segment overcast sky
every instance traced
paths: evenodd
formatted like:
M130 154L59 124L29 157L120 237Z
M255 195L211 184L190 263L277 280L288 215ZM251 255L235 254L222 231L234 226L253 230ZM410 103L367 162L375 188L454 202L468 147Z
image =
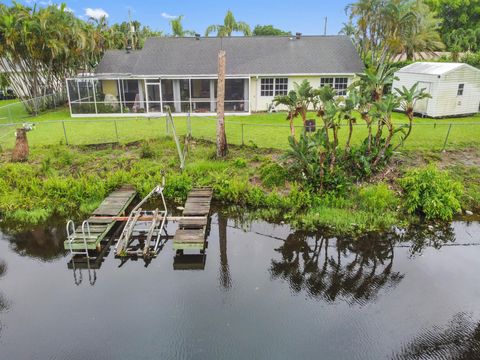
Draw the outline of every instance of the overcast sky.
M108 15L109 22L120 22L128 20L128 10L131 10L132 18L146 24L157 30L169 31L169 21L172 16L184 15L184 25L185 29L196 31L203 34L208 25L222 23L225 13L229 9L233 12L237 20L245 21L253 27L258 24L271 24L282 29L307 34L323 34L324 24L324 18L328 17L327 34L337 34L347 18L344 11L347 4L354 0L327 1L323 0L299 0L295 1L277 0L239 0L235 1L191 0L171 0L167 1L144 0L140 1L126 0L107 0L101 1L72 0L64 2L79 17ZM35 1L39 6L48 5L49 1L22 0L21 2L32 5Z

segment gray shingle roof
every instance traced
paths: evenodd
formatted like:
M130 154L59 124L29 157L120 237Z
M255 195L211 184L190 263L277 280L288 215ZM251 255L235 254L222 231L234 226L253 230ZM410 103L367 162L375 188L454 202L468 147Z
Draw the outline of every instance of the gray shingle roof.
M148 39L143 49L128 54L124 51L107 51L97 69L97 74L118 73L137 75L217 75L217 58L218 50L222 48L226 51L227 61L226 71L228 75L259 75L332 74L357 73L363 71L363 65L350 39L345 36L303 36L299 39L284 36L280 37L241 37L219 38L171 38L161 37Z

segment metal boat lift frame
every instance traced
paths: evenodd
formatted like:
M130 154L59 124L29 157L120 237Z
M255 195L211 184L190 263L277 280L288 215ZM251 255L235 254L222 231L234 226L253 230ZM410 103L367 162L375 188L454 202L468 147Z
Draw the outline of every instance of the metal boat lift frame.
M115 247L115 255L120 257L127 256L141 256L145 258L150 258L156 256L159 250L161 240L162 230L168 236L165 227L168 211L165 199L163 194L164 186L164 180L161 185L158 185L144 198L133 209L128 217L124 228L119 238ZM130 246L134 239L145 233L145 230L138 231L138 222L145 222L148 224L143 249L132 249ZM163 210L156 209L152 211L150 210L143 210L142 206L155 195L160 195L162 202Z

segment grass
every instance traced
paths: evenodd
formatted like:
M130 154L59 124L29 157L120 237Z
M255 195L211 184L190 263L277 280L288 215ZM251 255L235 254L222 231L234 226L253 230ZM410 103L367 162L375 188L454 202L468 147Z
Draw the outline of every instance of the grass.
M54 145L33 147L27 163L9 163L10 154L8 150L0 154L0 219L11 223L30 224L40 223L53 216L82 218L88 215L110 191L123 184L133 184L141 195L145 195L157 184L161 182L162 172L166 173L167 186L164 194L170 200L180 202L184 200L188 191L194 186L213 186L216 200L237 206L240 212L248 210L252 218L261 218L271 221L285 221L300 229L316 229L325 227L337 234L356 234L406 225L411 218L404 212L402 195L395 186L396 178L403 176L403 165L396 166L397 172L387 183L373 179L374 184L351 184L339 193L328 193L321 195L310 192L291 180L288 173L275 168L282 151L271 149L231 146L226 160L215 160L215 146L212 142L196 141L192 143L188 154L186 169L180 173L178 156L172 137L163 137L155 140L120 146L76 146ZM477 167L467 166L457 160L447 164L453 176L464 184L466 191L462 201L462 209L480 210L480 174ZM433 158L427 154L422 161ZM470 154L474 158L480 151Z
M133 184L142 195L146 195L155 185L161 182L162 171L166 172L167 184L165 195L171 201L184 201L187 193L193 186L204 185L213 186L216 200L239 206L241 210L249 209L253 215L272 221L287 221L299 228L306 229L327 225L341 233L387 228L398 222L396 214L391 211L391 205L382 205L380 217L377 210L361 207L362 202L356 201L357 196L364 196L354 187L348 195L337 198L332 195L327 200L305 190L295 183L287 182L278 189L261 180L261 169L275 161L280 154L276 150L245 148L231 146L227 160L214 160L215 144L200 141L191 145L185 172L180 172L175 146L172 138L164 138L154 141L126 146L108 147L101 149L89 147L46 146L33 148L28 163L8 163L9 152L4 152L0 157L3 164L0 168L0 218L12 223L31 224L43 222L53 216L81 218L88 215L110 191L125 183ZM144 155L148 146L148 156Z
M28 115L20 104L15 109L16 122L34 122L36 126L35 130L29 134L29 141L32 146L68 143L78 145L113 142L117 141L117 133L119 142L124 143L145 139L154 139L166 134L165 118L120 118L116 117L100 118L71 118L67 108L45 113L33 118ZM454 124L451 128L448 141L447 148L457 148L480 147L480 115L470 117L441 119L416 119L412 134L404 146L406 150L418 149L423 150L441 150L449 129L449 124ZM284 113L260 113L247 116L230 116L226 118L227 142L238 145L242 144L265 148L285 149L288 145L287 139L290 133ZM195 138L211 140L215 140L215 118L191 117L191 124L192 134ZM12 134L16 131L14 126L0 126L0 146L7 148L12 147L14 142ZM353 144L361 142L367 135L366 128L359 120L359 125L354 129ZM185 117L176 117L175 121L177 133L183 136L187 131L187 122ZM399 125L407 122L406 116L397 112L394 116L394 122ZM340 139L345 140L347 128L343 127L340 131ZM300 119L296 119L297 132L301 131L302 124ZM2 123L1 108L0 109L0 124ZM62 120L66 122L53 122Z

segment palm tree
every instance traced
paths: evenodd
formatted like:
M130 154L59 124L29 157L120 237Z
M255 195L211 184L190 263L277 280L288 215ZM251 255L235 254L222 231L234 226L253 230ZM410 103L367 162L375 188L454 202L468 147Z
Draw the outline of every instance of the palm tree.
M247 36L251 36L251 31L250 27L247 23L240 21L236 21L236 20L232 12L228 10L224 19L224 24L220 25L212 25L208 26L205 32L205 36L209 36L209 34L213 32L217 32L217 36L222 37L227 37L231 36L233 32L240 32Z
M170 24L172 32L172 36L175 37L182 37L195 35L195 32L190 30L184 30L182 22L182 18L185 16L181 15L177 17L171 20L170 19Z
M405 53L408 60L414 60L414 54L417 52L431 52L444 49L444 45L439 32L441 20L435 17L435 14L431 12L428 6L421 1L419 1L414 5L412 9L415 16L415 21L409 26L404 29L402 36L401 53Z

